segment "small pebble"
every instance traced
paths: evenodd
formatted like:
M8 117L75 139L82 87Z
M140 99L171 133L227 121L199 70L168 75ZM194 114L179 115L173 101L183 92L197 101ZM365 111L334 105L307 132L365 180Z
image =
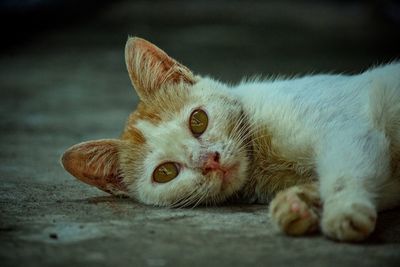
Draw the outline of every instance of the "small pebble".
M51 233L50 232L49 237L53 239L58 239L58 235L55 233Z

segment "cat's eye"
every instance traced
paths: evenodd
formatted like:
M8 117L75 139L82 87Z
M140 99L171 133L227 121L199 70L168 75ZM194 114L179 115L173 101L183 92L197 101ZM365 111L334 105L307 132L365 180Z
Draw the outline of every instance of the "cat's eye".
M178 176L179 172L179 166L177 163L171 162L167 162L160 165L154 170L153 175L153 180L158 183L165 183L170 181Z
M198 137L204 133L207 128L208 124L208 116L206 112L204 110L200 109L195 109L191 114L189 120L189 126L191 131L195 137Z

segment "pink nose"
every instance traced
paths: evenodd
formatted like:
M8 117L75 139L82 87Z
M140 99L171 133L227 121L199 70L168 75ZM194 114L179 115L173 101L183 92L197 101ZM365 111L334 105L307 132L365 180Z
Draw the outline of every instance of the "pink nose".
M212 153L207 154L203 165L203 174L206 174L212 171L219 170L221 170L220 161L219 163L220 157L219 151L218 153L217 151Z

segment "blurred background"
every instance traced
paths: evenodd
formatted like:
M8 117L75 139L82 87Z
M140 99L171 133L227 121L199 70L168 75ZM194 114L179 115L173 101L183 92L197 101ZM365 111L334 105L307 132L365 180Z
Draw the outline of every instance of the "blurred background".
M123 113L110 129L120 127L129 111L134 107L136 100L125 69L123 51L127 36L139 36L150 40L197 73L209 75L230 83L239 81L243 76L284 74L288 75L327 72L357 73L373 65L387 62L400 58L400 0L321 0L317 1L293 0L193 0L187 1L155 0L151 1L1 0L0 5L0 17L2 31L0 63L1 115L1 130L16 131L20 127L40 127L43 112L52 117L50 132L62 117L76 127L78 122L74 111L80 110L80 116L95 119L89 111ZM96 122L92 121L93 130L97 132L105 129L96 129Z
M2 48L3 56L14 56L36 52L45 56L59 57L71 54L70 64L78 66L83 62L110 65L113 57L120 64L117 52L121 53L124 42L128 35L137 35L153 41L175 56L184 61L198 72L212 74L223 79L236 80L242 75L257 73L293 73L313 71L351 71L396 58L399 54L400 3L394 0L330 0L314 1L294 0L270 1L253 0L243 1L239 0L142 1L14 0L1 0L0 5L0 15L3 29ZM97 54L98 61L94 62L90 54Z
M96 233L105 233L100 240L110 242L109 235L121 252L130 243L127 238L112 239L123 225L130 230L126 233L134 240L161 227L166 222L156 219L148 233L142 221L134 221L138 213L152 214L152 209L125 203L112 204L115 198L107 198L99 202L95 198L106 194L77 182L61 169L58 158L67 147L85 140L118 136L128 115L135 107L137 99L126 72L124 60L124 46L128 36L139 36L153 42L198 74L208 75L229 83L236 83L244 76L262 74L266 76L282 74L288 75L327 72L357 73L371 66L400 59L400 1L390 0L309 0L186 0L121 1L67 0L0 0L0 93L0 258L11 266L33 259L54 263L79 258L98 259L116 257L104 247L90 257L77 246L52 246L45 242L67 240L93 237L85 231L87 223L101 222ZM188 257L198 252L200 247L211 240L207 237L195 242L193 236L210 233L182 227L193 224L200 229L205 215L210 225L222 225L212 220L220 211L211 216L200 212L198 224L188 221L174 232L169 227L164 240L158 240L131 251L141 251L143 260L153 266L163 266L157 261L145 261L144 257L150 252L161 253L154 244L170 249L183 228L186 232L184 246L176 248L177 256L182 248L188 249ZM250 257L234 252L239 262L259 256L286 252L265 246L264 240L248 240L241 233L245 215L239 218L232 231L238 235L231 238L222 228L212 234L220 248L227 248L236 244L235 251L244 251L241 241L259 249L249 252ZM254 226L254 235L262 237L265 207L260 207L255 215ZM319 251L337 261L341 259L341 250L331 246L326 252ZM370 262L386 255L399 250L371 250ZM312 244L299 242L286 248L294 255ZM87 249L94 249L107 243L87 241ZM361 250L353 249L353 262L359 262ZM126 253L118 259L129 259L133 254ZM394 215L386 221L399 221L399 217ZM316 252L312 250L308 259L313 259ZM129 228L136 223L143 228ZM162 215L168 219L172 211ZM111 219L124 222L117 225ZM232 218L231 210L224 210ZM384 235L390 239L392 231ZM240 242L231 242L237 237ZM154 216L163 212L157 210Z

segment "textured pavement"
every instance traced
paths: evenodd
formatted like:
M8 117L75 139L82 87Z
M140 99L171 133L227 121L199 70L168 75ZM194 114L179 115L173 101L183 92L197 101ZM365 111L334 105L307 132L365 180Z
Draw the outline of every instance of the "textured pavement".
M287 75L326 72L356 73L374 64L392 60L400 56L400 36L399 27L382 18L373 6L357 3L339 4L329 1L224 1L117 1L113 4L104 5L76 20L67 18L53 26L49 24L43 29L7 44L0 53L0 266L279 266L400 266L400 209L380 214L376 231L367 242L359 244L342 244L328 240L321 236L290 238L277 233L272 229L267 214L267 207L262 205L229 205L188 209L163 209L141 205L130 199L115 198L79 182L66 173L59 164L59 157L66 148L81 141L118 136L130 111L134 109L137 100L124 66L123 49L128 35L143 37L155 43L197 73L206 74L231 83L237 82L245 75Z

